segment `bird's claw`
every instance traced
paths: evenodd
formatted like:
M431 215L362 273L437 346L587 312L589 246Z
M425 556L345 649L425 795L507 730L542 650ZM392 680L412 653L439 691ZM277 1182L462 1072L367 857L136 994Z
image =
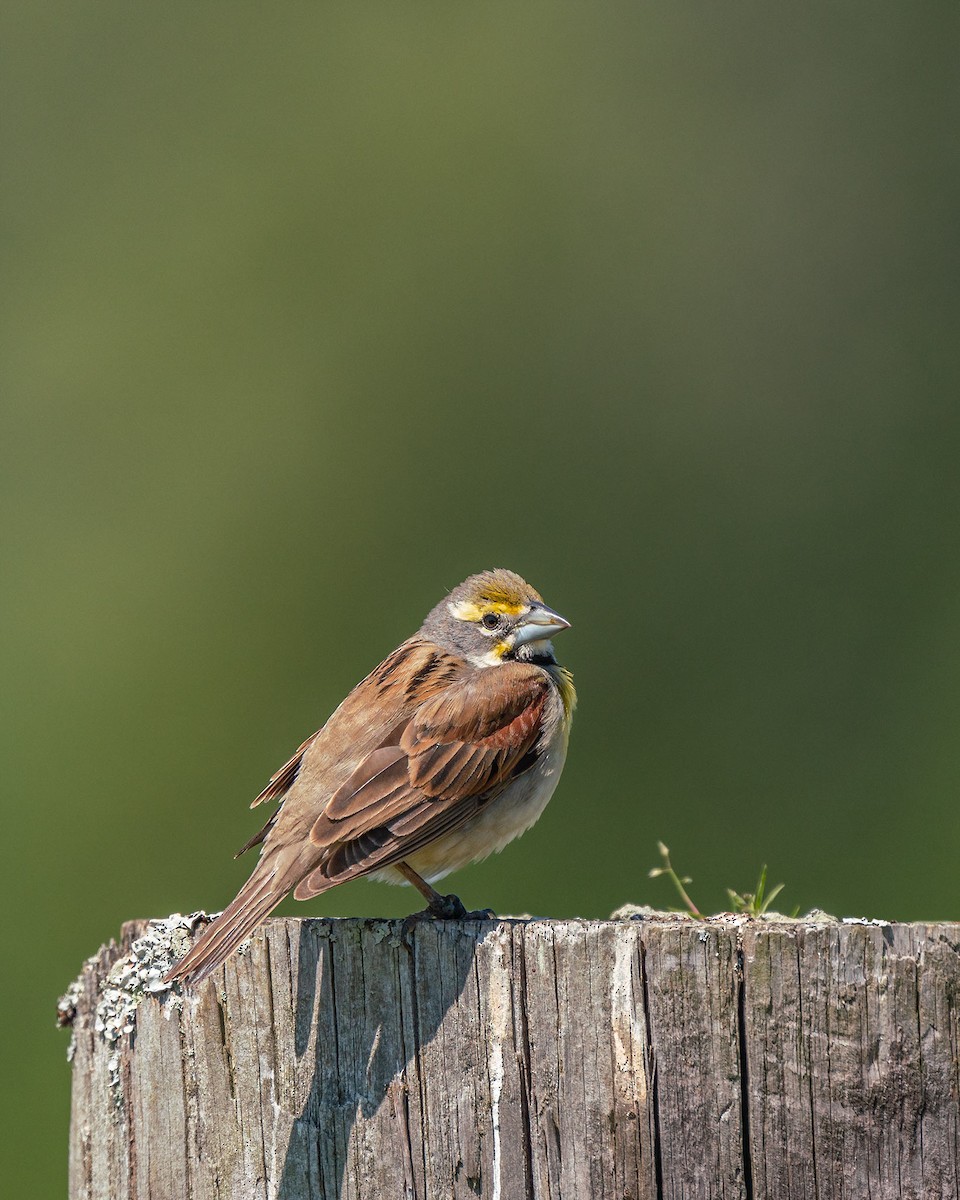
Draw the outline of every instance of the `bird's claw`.
M436 919L443 920L487 920L496 919L496 913L490 908L468 911L457 896L452 894L440 897L438 902L430 905L426 911Z
M453 894L440 896L431 902L426 911L429 915L438 920L463 920L468 916L467 911L459 898Z
M400 941L408 951L413 952L408 938L415 925L425 921L449 920L453 921L472 920L491 920L496 918L495 912L488 908L468 912L457 895L440 896L425 909L411 914L404 919L401 928Z

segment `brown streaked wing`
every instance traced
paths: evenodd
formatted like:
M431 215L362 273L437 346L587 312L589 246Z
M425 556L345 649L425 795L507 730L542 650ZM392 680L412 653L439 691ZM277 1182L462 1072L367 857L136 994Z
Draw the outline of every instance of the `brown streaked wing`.
M509 688L499 687L496 679L488 680L485 673L475 682L470 694L453 697L443 694L420 711L403 732L400 743L409 760L411 783L428 796L438 798L453 792L483 790L460 781L461 777L496 776L515 757L519 757L531 747L539 732L549 682L545 674L536 668L520 667L520 679L506 679ZM458 754L452 759L446 751L451 742L458 747ZM495 669L500 674L510 671L507 666Z
M462 683L449 687L421 706L401 734L399 747L382 747L367 757L313 825L310 840L327 851L323 863L297 887L297 898L307 898L330 885L403 859L469 817L487 797L503 788L538 740L550 680L536 668L512 663L499 668L479 671Z

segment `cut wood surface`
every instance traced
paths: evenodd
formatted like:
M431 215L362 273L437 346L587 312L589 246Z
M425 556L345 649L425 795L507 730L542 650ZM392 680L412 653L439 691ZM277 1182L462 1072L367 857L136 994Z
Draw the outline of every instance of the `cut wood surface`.
M65 1006L74 1038L70 1179L71 1200L375 1198L699 1198L918 1198L960 1198L960 926L841 923L825 918L773 921L647 915L644 919L419 923L405 936L399 921L275 919L196 992L181 998L156 982L180 942L167 936L175 924L135 922L88 964Z

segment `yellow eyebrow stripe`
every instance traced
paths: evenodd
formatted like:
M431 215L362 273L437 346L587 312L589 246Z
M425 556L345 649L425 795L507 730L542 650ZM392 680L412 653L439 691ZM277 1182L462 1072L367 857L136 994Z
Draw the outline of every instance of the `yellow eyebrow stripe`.
M461 601L450 606L451 613L459 619L466 621L480 621L484 615L491 612L508 615L519 615L528 609L529 605L510 601L486 601L480 604L469 601Z

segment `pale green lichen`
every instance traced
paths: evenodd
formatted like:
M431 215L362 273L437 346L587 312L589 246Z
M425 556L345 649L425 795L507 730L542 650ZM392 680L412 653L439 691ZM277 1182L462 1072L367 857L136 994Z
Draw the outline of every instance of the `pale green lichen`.
M626 903L614 911L610 916L610 920L619 920L634 919L638 920L671 921L679 920L692 922L696 919L689 913L682 911L667 911L656 909L651 906Z
M109 1043L134 1030L136 1009L146 996L159 996L171 990L171 984L164 982L163 977L189 947L192 935L198 924L209 919L205 913L197 912L186 916L176 913L164 919L151 921L144 933L133 942L129 951L114 962L101 985L94 1029Z
M92 956L85 960L81 973L73 980L64 993L58 1000L57 1007L57 1023L58 1027L72 1026L84 989L86 972L96 966L97 956ZM68 1063L72 1063L76 1052L76 1036L71 1027L71 1034L66 1053Z
M81 973L72 981L62 996L58 999L57 1008L57 1026L62 1027L72 1025L83 991L86 971L93 968L98 959L94 956L85 960Z
M399 947L403 945L400 931L402 927L399 922L388 920L373 920L369 925L375 944L385 943L392 947Z
M111 1088L119 1094L121 1059L118 1042L134 1032L138 1005L149 995L178 1006L181 1002L179 996L172 993L172 985L162 980L165 974L190 946L193 931L211 918L202 911L184 916L177 912L166 918L149 922L142 935L133 941L128 951L117 958L100 984L93 1029L105 1043L118 1047L107 1061L107 1069ZM62 1025L72 1024L80 1001L89 969L95 968L99 960L95 957L86 961L83 972L69 987L58 1003L58 1022ZM75 1045L72 1037L67 1060L72 1060Z

